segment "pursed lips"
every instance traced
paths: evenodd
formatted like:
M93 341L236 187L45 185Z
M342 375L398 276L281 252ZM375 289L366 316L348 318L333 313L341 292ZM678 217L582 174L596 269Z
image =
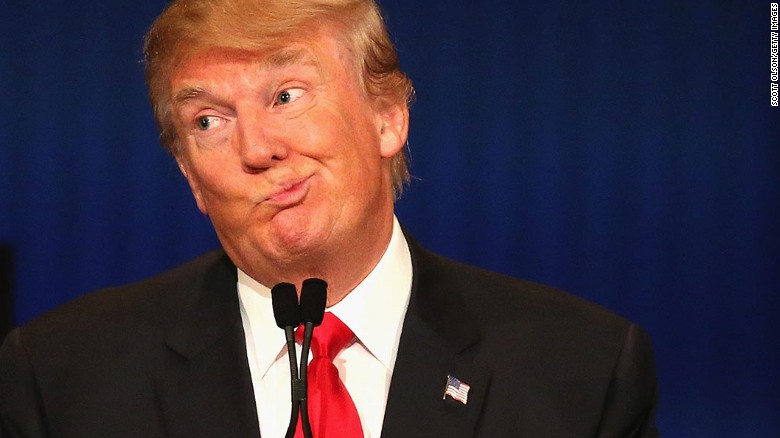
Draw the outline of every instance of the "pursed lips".
M310 187L310 180L311 176L305 176L307 177L293 179L277 184L277 189L272 192L262 203L270 204L279 207L287 207L295 205L302 201L308 192Z

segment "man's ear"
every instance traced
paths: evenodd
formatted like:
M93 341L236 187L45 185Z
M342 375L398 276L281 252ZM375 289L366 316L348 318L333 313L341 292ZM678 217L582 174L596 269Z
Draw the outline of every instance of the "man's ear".
M195 175L190 169L187 159L177 154L176 159L177 163L180 170L188 182L196 202L198 208L203 214L208 215L207 209L203 198L199 183Z
M405 145L408 137L409 115L408 106L404 103L389 105L380 111L380 155L384 158L390 158L396 155Z

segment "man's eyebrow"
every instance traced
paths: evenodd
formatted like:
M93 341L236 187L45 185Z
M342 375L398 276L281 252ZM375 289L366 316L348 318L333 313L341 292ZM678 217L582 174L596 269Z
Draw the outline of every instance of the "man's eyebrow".
M192 99L204 96L210 94L201 87L197 86L187 86L176 93L173 98L173 104L176 105L181 104L186 101Z
M263 62L264 65L269 68L277 68L286 67L298 63L317 66L318 64L312 56L309 51L303 48L286 48L277 51L269 55Z

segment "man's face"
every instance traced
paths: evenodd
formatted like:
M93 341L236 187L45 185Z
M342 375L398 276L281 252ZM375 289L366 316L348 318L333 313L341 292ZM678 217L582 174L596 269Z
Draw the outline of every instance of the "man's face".
M362 89L349 52L323 31L310 40L270 53L252 53L222 50L205 51L188 59L172 78L173 108L178 134L184 146L177 160L191 187L199 209L210 217L222 244L238 266L260 281L279 281L265 272L254 271L271 263L288 267L338 255L339 251L384 238L392 219L392 187L390 160L405 144L408 114L404 104L377 111Z

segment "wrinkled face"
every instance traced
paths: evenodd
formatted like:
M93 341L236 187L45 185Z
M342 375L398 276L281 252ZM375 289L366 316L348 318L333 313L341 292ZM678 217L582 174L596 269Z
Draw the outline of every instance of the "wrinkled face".
M199 209L210 217L223 246L237 265L248 273L261 264L274 263L292 265L332 256L347 248L369 242L392 221L393 198L389 159L399 152L405 142L408 114L404 104L378 110L364 93L347 50L325 32L319 32L306 42L296 43L274 53L253 53L224 50L205 51L188 59L172 78L173 108L178 135L184 145L177 160L191 187Z

